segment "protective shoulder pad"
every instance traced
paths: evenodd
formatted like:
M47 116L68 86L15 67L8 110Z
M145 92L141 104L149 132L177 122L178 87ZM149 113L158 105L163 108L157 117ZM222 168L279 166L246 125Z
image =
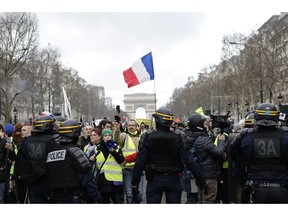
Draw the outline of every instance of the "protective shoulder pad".
M148 130L144 133L150 134L155 130L150 129Z
M83 151L77 147L70 147L68 150L68 154L69 152L73 160L75 160L77 165L77 168L80 173L84 173L88 172L92 170L92 166L90 164L88 159L85 155Z
M288 127L286 126L282 126L280 129L285 132L288 132Z
M181 134L181 131L179 129L175 129L177 130L174 130L174 133L178 135L179 134ZM183 131L183 133L184 133L184 132Z

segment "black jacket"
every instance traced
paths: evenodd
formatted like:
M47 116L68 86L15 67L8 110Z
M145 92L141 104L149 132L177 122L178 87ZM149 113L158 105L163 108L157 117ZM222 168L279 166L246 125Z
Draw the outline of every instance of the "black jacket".
M223 157L225 148L226 146L226 142L224 141L219 140L218 145L216 146L208 135L203 133L202 135L197 137L195 141L194 145L196 152L200 159L203 176L206 179L214 179L219 177L221 173L221 161Z
M11 151L6 148L5 149L6 142L7 142L5 138L3 139L1 139L0 146L0 182L3 182L8 180L10 175L10 170L12 163L12 161L14 161L16 156L14 150L14 144L13 147L13 151Z

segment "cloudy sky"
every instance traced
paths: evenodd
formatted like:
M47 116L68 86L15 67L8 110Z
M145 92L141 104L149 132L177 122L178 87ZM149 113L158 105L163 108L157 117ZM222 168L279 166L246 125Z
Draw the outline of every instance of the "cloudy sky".
M197 77L202 68L220 62L221 48L221 41L224 35L236 33L248 34L259 27L273 15L279 14L285 9L262 5L263 12L259 10L259 4L242 5L246 1L222 1L215 1L211 1L207 10L205 5L196 6L190 1L178 0L176 4L169 0L165 1L165 5L158 5L152 0L146 0L144 5L127 0L123 1L114 1L114 4L108 4L112 1L106 1L105 5L94 7L84 3L93 1L82 0L83 4L79 5L67 4L62 5L53 0L33 9L38 16L39 24L40 44L44 49L48 44L58 48L61 54L61 60L65 66L74 68L78 71L80 76L90 84L104 86L107 97L111 98L114 105L118 104L124 109L124 94L141 93L156 93L157 101L157 108L168 102L175 88L183 87L187 82L189 76ZM124 81L122 72L127 69L137 60L151 51L154 63L155 81L151 81L129 88ZM127 1L130 3L131 8L122 5ZM151 4L158 7L152 9ZM208 3L205 0L200 2Z
M251 13L242 14L233 12L229 13L197 12L167 13L94 13L64 13L37 13L39 21L40 33L40 43L43 48L49 44L58 47L61 53L61 59L64 65L71 67L79 71L79 75L91 84L104 86L107 97L111 97L114 105L119 104L123 107L124 94L139 93L154 93L154 80L129 88L125 84L122 72L130 67L139 58L151 51L153 56L155 79L155 88L158 107L168 102L175 88L184 86L190 76L197 77L198 73L206 66L220 63L221 45L221 40L225 34L242 33L248 33L253 29L259 27L275 13L269 12L255 14Z

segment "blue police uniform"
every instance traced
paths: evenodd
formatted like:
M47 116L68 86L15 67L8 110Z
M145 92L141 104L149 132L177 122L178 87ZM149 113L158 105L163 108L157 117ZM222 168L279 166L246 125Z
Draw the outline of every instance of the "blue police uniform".
M277 127L278 113L276 108L274 105L267 103L263 103L257 109L255 115L255 123L259 128L247 130L239 134L233 141L231 145L232 151L231 157L236 163L237 172L242 174L243 184L243 188L242 201L253 203L288 203L288 192L287 188L288 184L288 132Z
M97 203L101 198L100 193L96 184L94 181L94 177L92 171L92 167L90 164L83 151L76 147L76 143L68 143L70 144L60 142L59 148L56 148L48 154L47 159L47 166L50 180L52 188L52 203L82 203L84 198L87 202Z
M161 203L162 195L165 192L167 203L181 203L181 195L182 191L181 187L180 174L183 170L183 165L182 160L188 162L186 151L183 149L182 140L180 133L169 131L169 128L158 127L156 131L148 131L142 135L139 144L142 147L137 156L133 174L132 186L134 186L139 184L142 173L145 168L146 173L147 185L146 198L147 196L147 203ZM196 168L190 159L190 163L187 164L187 168L189 168L197 179L201 179L201 171Z
M153 116L155 118L156 126L156 130L148 130L140 137L138 148L139 148L139 152L137 156L133 174L132 187L134 197L136 196L141 176L144 169L146 174L147 184L146 195L147 203L161 203L163 192L165 192L166 198L166 203L181 203L181 196L182 190L181 186L180 175L183 170L183 162L186 164L187 168L191 170L197 180L198 179L202 185L204 181L201 174L200 166L195 164L193 158L187 154L187 150L184 150L182 140L181 133L179 130L171 131L170 129L173 122L173 114L169 109L162 107L157 110Z
M74 120L66 120L59 126L59 133L61 136L59 146L58 146L51 150L47 156L46 164L52 189L52 203L79 203L86 202L93 203L100 202L101 196L93 177L92 167L88 159L80 148L76 147L81 128L78 122Z
M18 177L19 180L23 180L28 186L27 190L29 197L30 203L50 203L51 187L47 174L46 164L46 157L51 148L53 150L53 146L57 146L57 144L53 136L54 135L40 133L36 132L32 132L32 135L27 138L22 147L24 149L19 152L19 158L26 158L27 162L24 160L18 162L23 163L24 169Z
M280 129L275 128L271 130L271 128L264 128L261 130L256 130L251 133L247 133L243 139L239 147L240 153L243 153L243 158L246 164L247 174L246 172L247 178L246 184L253 184L245 186L253 187L255 190L248 193L253 193L251 198L253 203L288 203L288 189L287 191L288 183L288 132L285 132Z

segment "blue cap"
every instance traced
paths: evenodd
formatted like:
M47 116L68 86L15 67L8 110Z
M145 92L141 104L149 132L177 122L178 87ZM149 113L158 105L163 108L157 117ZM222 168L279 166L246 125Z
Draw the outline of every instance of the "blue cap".
M14 126L11 124L6 124L4 127L4 132L7 133L8 137L11 137L14 131Z

